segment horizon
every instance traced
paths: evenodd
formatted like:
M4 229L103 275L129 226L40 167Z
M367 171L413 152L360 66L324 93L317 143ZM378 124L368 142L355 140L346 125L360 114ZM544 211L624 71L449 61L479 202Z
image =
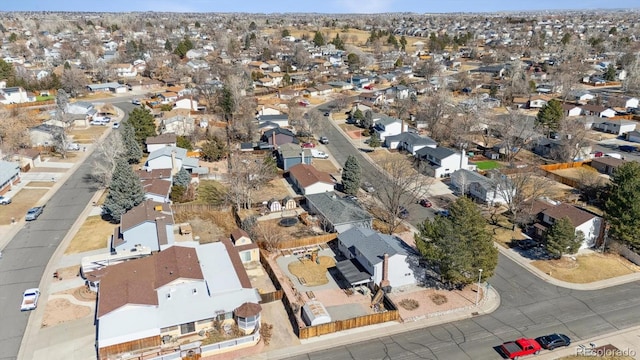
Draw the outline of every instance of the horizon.
M579 2L564 0L539 0L535 2L521 2L501 0L490 0L472 3L468 0L453 0L432 4L411 0L370 0L365 3L354 0L330 0L320 3L289 0L281 0L274 4L262 1L248 0L241 2L220 3L204 0L183 0L179 2L168 0L140 0L136 2L121 0L113 0L108 3L101 3L77 0L67 0L63 3L45 3L40 0L25 0L0 5L0 12L6 13L15 12L75 12L79 13L92 12L117 13L142 12L175 13L236 13L259 14L367 14L400 13L431 14L462 13L491 13L514 12L595 11L640 10L637 0L615 0L604 3L600 1L590 0Z

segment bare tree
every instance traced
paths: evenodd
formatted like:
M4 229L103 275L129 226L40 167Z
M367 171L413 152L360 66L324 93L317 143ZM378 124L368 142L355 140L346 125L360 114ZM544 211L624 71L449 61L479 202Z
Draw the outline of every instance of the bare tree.
M588 138L589 131L581 120L581 118L571 117L566 117L560 121L560 129L558 130L559 138L559 144L552 156L556 159L562 162L570 162L588 156L584 149L589 145L590 141Z
M252 207L254 194L261 189L262 186L273 178L276 170L274 164L266 158L261 158L241 153L234 153L230 158L231 166L231 170L228 175L228 179L230 186L228 194L232 203L239 209L247 209Z
M452 137L451 129L448 122L453 113L454 108L449 91L441 86L439 89L428 94L425 99L421 104L416 116L416 121L425 125L432 138L438 142L446 142Z
M379 216L388 226L387 230L390 234L396 231L402 221L398 219L403 209L407 209L416 203L417 199L423 197L433 182L432 178L419 176L412 163L408 158L404 158L400 159L395 156L388 156L381 161L380 166L385 172L385 175L378 178L374 185L376 190L373 194L378 201L381 209L377 212Z
M107 188L109 185L118 159L124 151L121 138L119 134L112 132L105 138L96 142L95 145L95 152L96 156L93 165L92 176L100 186Z
M13 113L5 110L0 112L0 150L6 154L14 154L21 146L30 144L29 134L28 130L29 124L28 113L23 111Z
M507 162L512 163L523 148L534 138L537 133L534 128L533 122L529 120L525 114L516 110L509 110L507 115L499 115L491 117L488 125L487 134L497 134L501 140L501 154Z
M257 243L263 248L271 252L277 250L279 244L283 238L284 232L282 228L276 222L270 221L257 221L253 228L251 232L253 234L257 237Z
M76 68L64 69L61 79L62 88L73 97L77 97L78 94L82 92L84 88L87 84L87 80L82 70Z

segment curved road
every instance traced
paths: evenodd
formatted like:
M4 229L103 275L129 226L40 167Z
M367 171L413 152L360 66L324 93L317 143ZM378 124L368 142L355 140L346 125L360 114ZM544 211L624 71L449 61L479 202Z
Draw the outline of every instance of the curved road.
M368 341L346 345L291 358L295 360L310 359L434 359L451 360L502 359L493 347L522 336L533 337L555 332L563 332L576 341L631 327L640 323L640 281L597 291L581 291L555 287L538 278L511 260L501 255L496 275L489 281L501 295L501 305L496 311L488 315L389 336L382 336Z
M88 176L92 170L91 165L95 154L91 154L56 192L47 203L43 213L37 220L27 223L14 237L3 250L3 255L0 261L0 359L16 359L27 324L30 312L20 312L23 291L28 288L38 287L43 276L47 265L56 249L87 205L98 188ZM124 103L117 104L127 115L132 104Z

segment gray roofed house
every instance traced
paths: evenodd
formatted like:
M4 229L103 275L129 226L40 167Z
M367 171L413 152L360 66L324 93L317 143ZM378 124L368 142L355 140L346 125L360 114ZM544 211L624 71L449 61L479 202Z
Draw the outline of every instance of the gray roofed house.
M427 166L425 166L424 171L427 175L438 178L447 176L459 169L469 167L468 162L468 158L462 152L447 148L441 147L431 148L433 147L425 147L415 152L415 157L427 163Z
M490 172L485 176L477 172L464 169L459 169L451 174L451 183L456 189L459 194L464 194L488 204L504 204L508 203L515 193L516 189L510 186L511 181L498 171Z
M14 184L20 182L20 167L19 163L15 162L11 162L0 160L0 194L4 194L11 189Z
M293 166L302 163L309 165L312 161L312 154L310 149L302 148L298 145L293 143L285 143L287 144L280 145L277 152L277 160L278 166L287 171Z
M259 115L257 118L259 125L261 125L264 123L271 123L276 124L280 127L285 127L289 125L289 119L287 114L275 114L273 115Z
M417 262L410 260L415 260L417 255L409 246L396 236L383 234L369 228L353 227L352 228L338 235L338 248L343 255L348 259L354 259L371 275L373 283L380 284L383 279L383 265L386 256L388 263L388 281L392 287L397 287L416 283L416 278L413 271L417 268Z
M334 192L325 192L325 193L306 195L307 205L310 213L319 216L326 230L341 233L355 227L372 228L373 216L363 209L356 203L348 199L337 196Z
M437 148L437 144L434 140L429 137L425 136L421 136L415 133L408 132L404 132L397 135L387 136L384 141L386 146L391 149L405 150L409 152L413 155L415 155L417 151L425 147Z

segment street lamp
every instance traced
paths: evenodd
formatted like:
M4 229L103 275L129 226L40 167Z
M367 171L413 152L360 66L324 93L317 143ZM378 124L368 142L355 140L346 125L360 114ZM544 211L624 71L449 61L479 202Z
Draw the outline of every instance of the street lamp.
M483 270L482 269L478 269L479 273L478 283L477 285L477 289L475 305L476 307L478 306L479 298L480 289L481 275Z

